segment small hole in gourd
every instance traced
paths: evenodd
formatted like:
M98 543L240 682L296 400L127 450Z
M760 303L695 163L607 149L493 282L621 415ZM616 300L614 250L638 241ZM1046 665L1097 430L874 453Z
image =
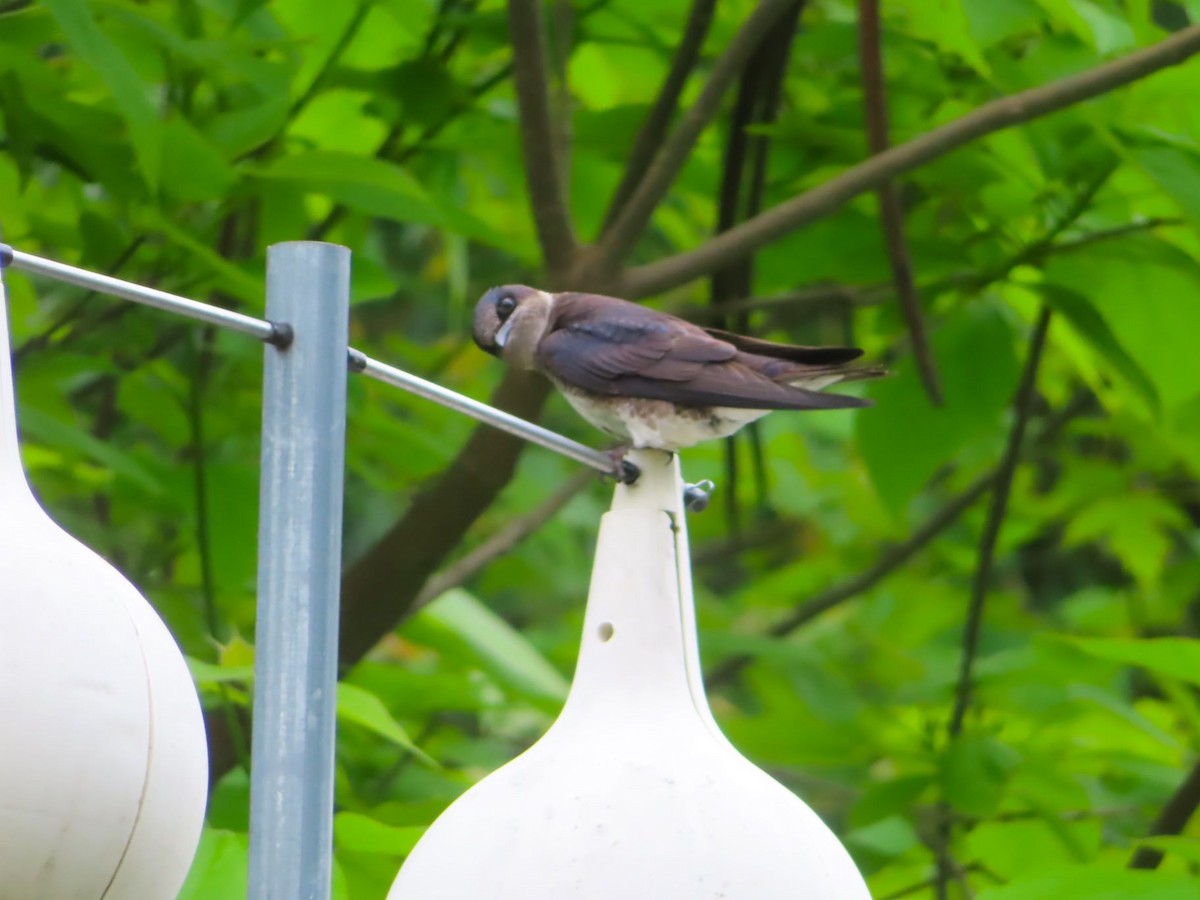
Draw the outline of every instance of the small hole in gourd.
M614 628L612 624L608 622L600 623L598 630L598 636L602 642L607 642L614 636Z

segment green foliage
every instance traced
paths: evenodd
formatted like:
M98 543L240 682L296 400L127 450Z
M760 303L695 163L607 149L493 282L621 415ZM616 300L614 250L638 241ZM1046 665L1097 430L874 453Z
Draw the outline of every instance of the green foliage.
M927 401L892 294L875 198L867 194L756 254L752 293L770 297L812 287L820 297L763 306L748 321L754 333L801 343L855 341L895 373L867 389L875 409L764 419L760 456L742 439L731 480L717 445L686 453L687 474L721 482L712 510L691 520L703 650L710 672L743 655L749 664L713 684L713 708L732 741L811 804L848 844L877 897L935 897L936 847L948 837L950 898L1196 898L1200 822L1169 838L1147 834L1200 749L1200 378L1194 345L1200 329L1200 69L1193 62L1020 127L992 133L903 177L905 230L947 402ZM545 278L524 176L505 7L499 0L214 1L22 0L0 6L0 225L19 248L258 314L267 244L311 235L354 248L353 341L365 351L473 396L486 397L501 373L467 338L471 302L488 285ZM148 594L190 657L214 730L249 705L261 348L151 311L9 273L25 460L38 494L60 522L119 566ZM422 830L463 790L537 739L562 704L573 663L604 487L591 485L519 545L406 619L348 674L339 694L336 897L379 899ZM900 0L882 4L892 143L904 142L995 98L1077 72L1165 37L1200 5L1146 0ZM636 134L667 71L689 7L683 0L576 2L565 76L571 114L570 212L581 240L594 240ZM762 208L784 201L862 161L865 151L853 5L845 0L811 0L793 44L778 120L752 128L772 141ZM346 563L359 561L454 457L472 429L458 415L352 378L347 468ZM961 736L948 733L987 501L942 514L995 467L1014 419L1012 397L1041 304L1055 311L986 602L970 707ZM638 264L701 246L713 233L734 90L634 250ZM206 832L184 898L245 896L248 781L243 758L213 788ZM574 473L572 464L531 449L510 485L461 538L465 553L543 503ZM682 102L689 104L753 3L722 2ZM709 287L694 281L650 302L703 316ZM595 445L601 439L556 398L543 423ZM823 612L771 633L808 602L849 584ZM1139 846L1166 854L1154 872L1124 867ZM874 569L934 522L901 565Z

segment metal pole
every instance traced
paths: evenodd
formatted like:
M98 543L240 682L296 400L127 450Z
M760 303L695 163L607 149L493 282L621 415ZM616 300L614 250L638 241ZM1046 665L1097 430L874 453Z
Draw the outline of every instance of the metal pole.
M334 757L346 387L350 251L342 246L316 242L293 242L274 245L268 249L267 314L271 320L291 324L294 337L290 346L265 348L258 589L250 830L249 897L253 900L327 900L331 890Z
M0 244L0 259L10 261L14 268L166 311L249 335L269 343L286 344L290 337L287 329L256 318L173 294L16 250L6 244Z

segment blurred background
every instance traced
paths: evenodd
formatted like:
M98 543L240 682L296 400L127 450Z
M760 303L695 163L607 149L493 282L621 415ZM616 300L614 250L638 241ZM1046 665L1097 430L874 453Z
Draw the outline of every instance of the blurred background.
M855 343L894 374L863 388L874 409L769 416L755 432L684 453L685 475L719 483L711 509L690 519L703 651L716 716L737 747L811 804L849 847L877 897L1199 898L1200 724L1200 62L1164 68L1200 48L1197 0L788 0L512 0L177 0L3 0L0 4L0 227L16 248L260 315L268 244L317 237L353 248L352 342L367 353L467 394L494 401L595 447L606 441L535 381L509 377L469 340L470 308L484 288L514 282L620 294L707 323L793 343ZM612 490L571 463L381 385L351 378L336 829L336 897L380 899L421 831L462 791L536 740L560 708L574 664L597 524ZM36 492L58 521L113 562L146 593L184 647L205 700L215 770L207 827L185 898L244 897L262 348L251 340L8 272L24 456ZM861 168L873 153L918 140L923 153L882 172ZM1166 40L1178 42L1135 73L1112 62ZM789 201L768 233L738 225ZM973 109L1040 85L1046 89L1013 105ZM1086 92L1068 97L1062 79L1083 75ZM837 177L838 196L807 193ZM942 128L971 114L971 132Z

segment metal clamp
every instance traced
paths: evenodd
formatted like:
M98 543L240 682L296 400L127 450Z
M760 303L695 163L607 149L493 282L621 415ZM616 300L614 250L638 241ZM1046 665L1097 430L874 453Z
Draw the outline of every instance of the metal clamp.
M711 497L716 487L713 481L705 479L695 483L685 484L683 494L683 504L687 511L696 513L703 512L709 505Z

